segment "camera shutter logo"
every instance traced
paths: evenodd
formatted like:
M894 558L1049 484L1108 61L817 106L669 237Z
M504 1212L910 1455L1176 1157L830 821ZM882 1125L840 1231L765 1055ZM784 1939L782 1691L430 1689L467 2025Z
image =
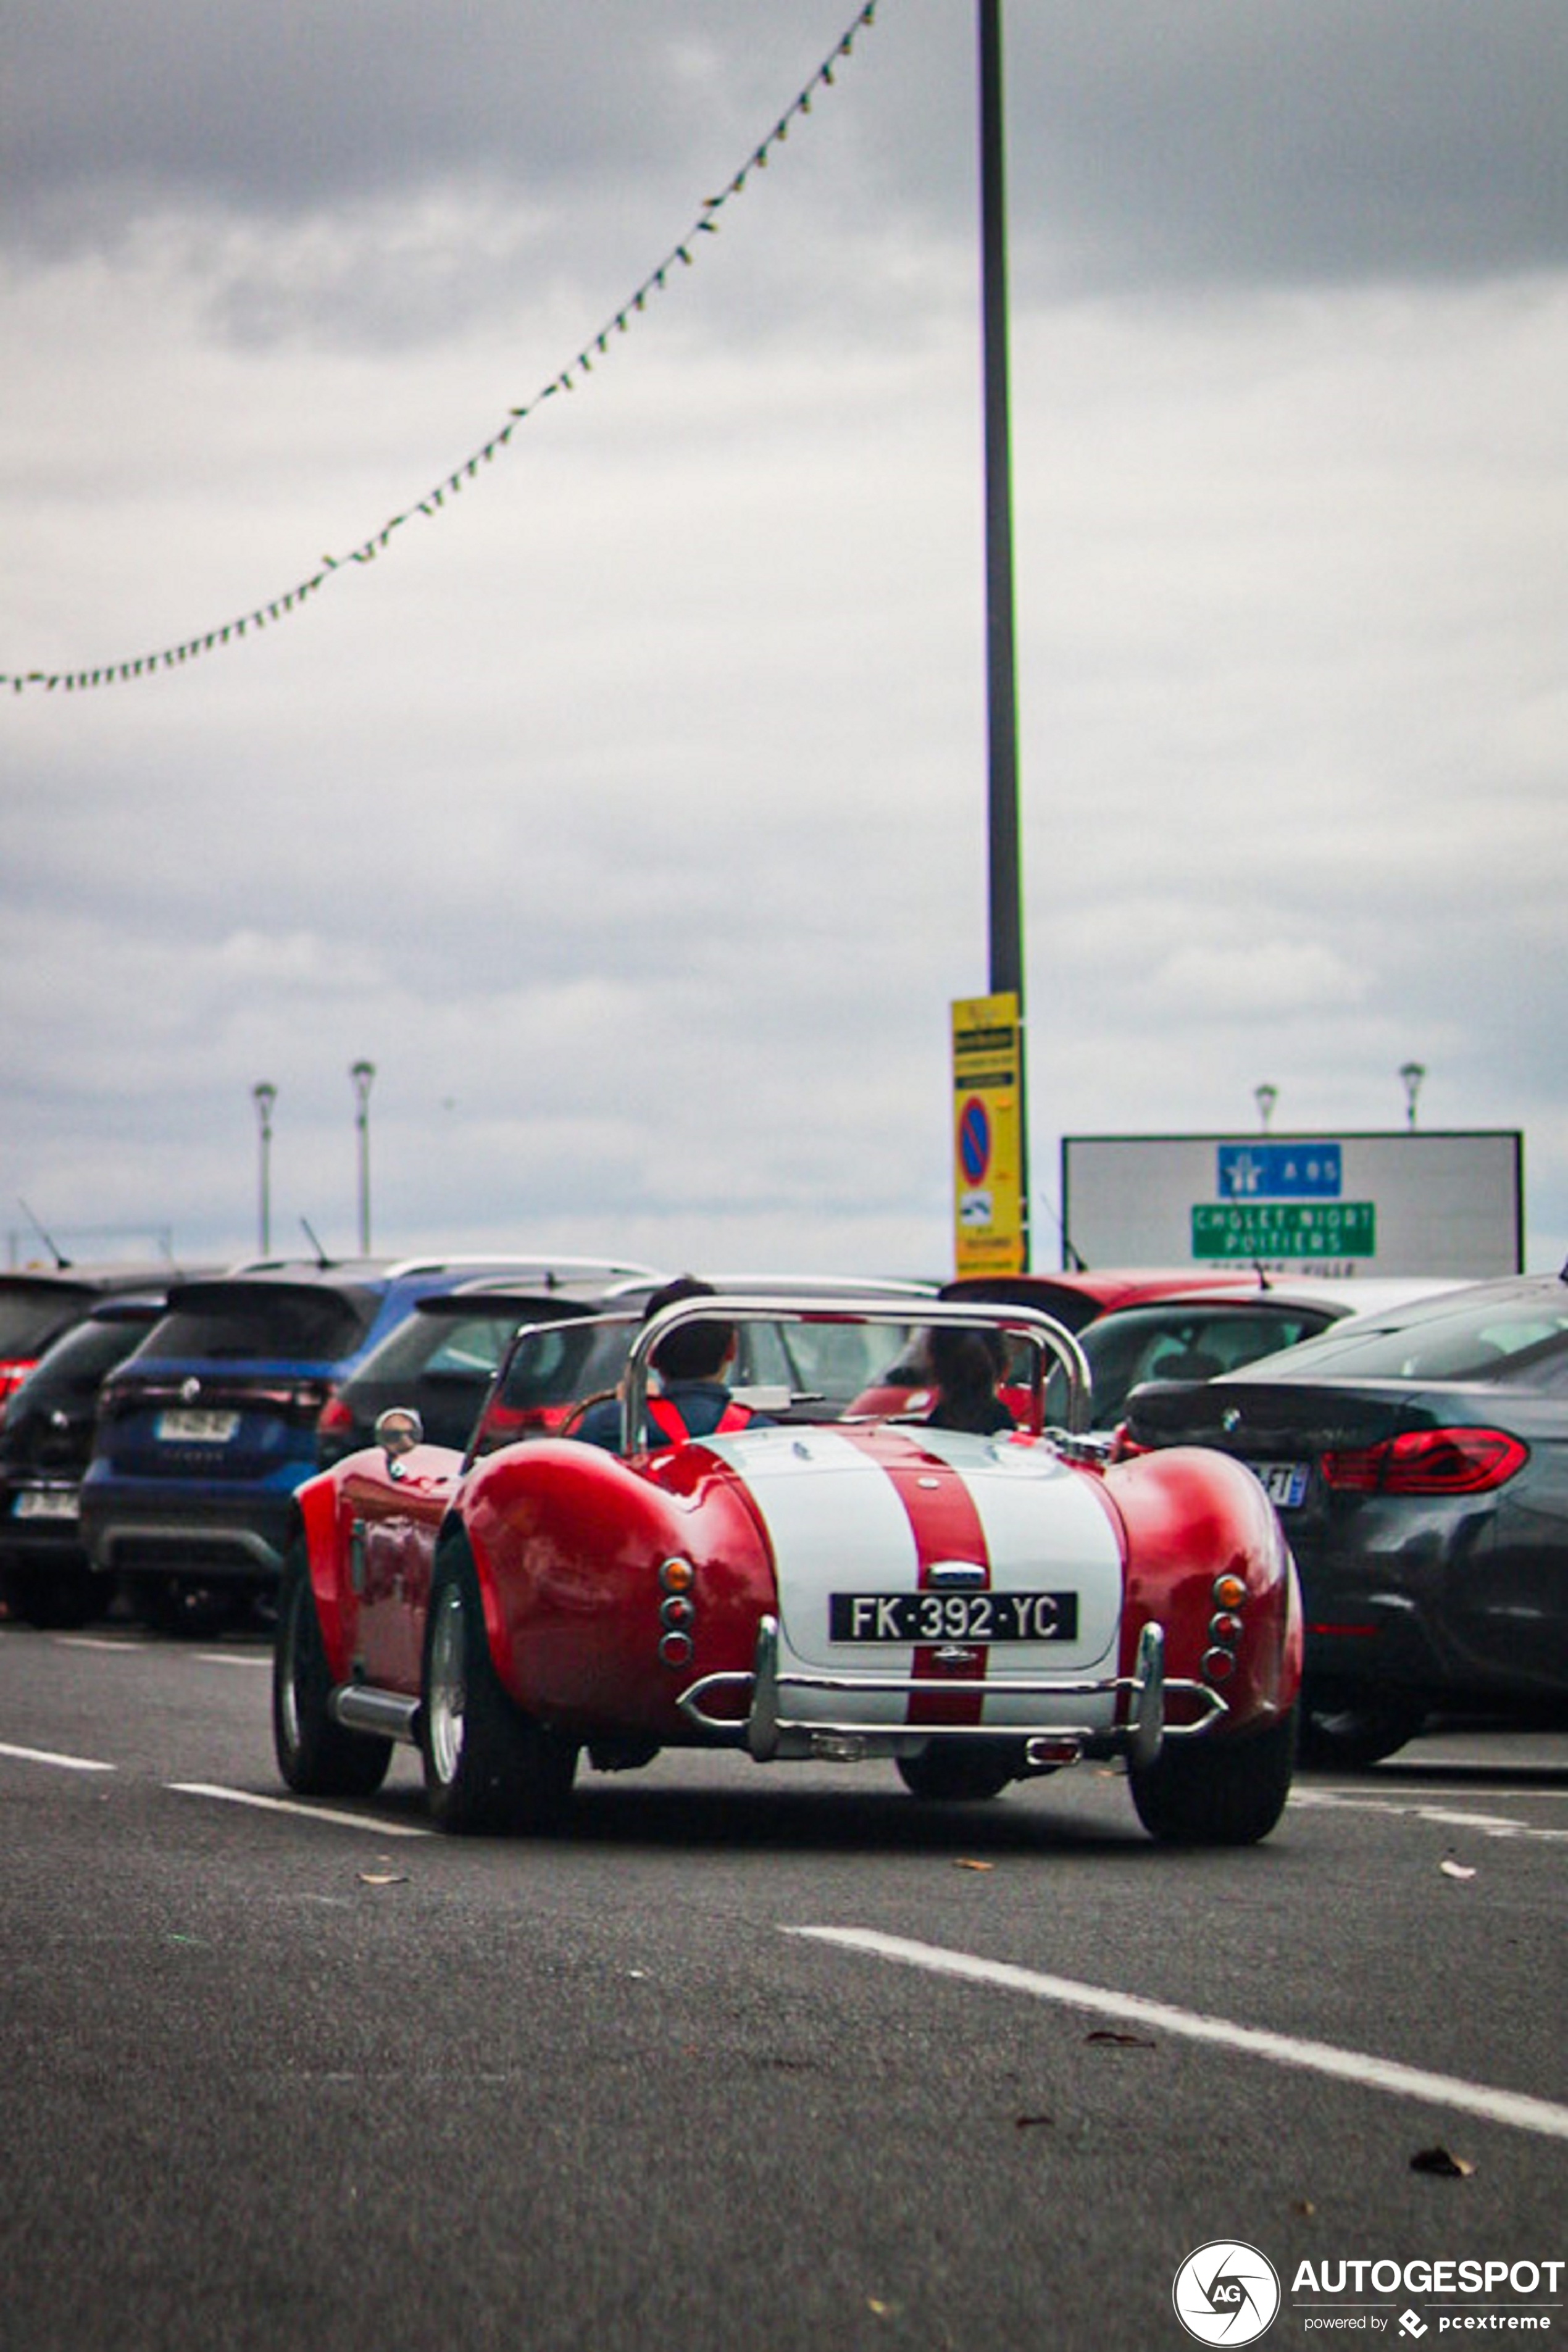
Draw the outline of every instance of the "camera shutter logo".
M1281 2299L1280 2283L1271 2263L1256 2249L1239 2241L1223 2240L1207 2242L1188 2255L1176 2273L1173 2292L1174 2312L1188 2334L1205 2345L1236 2347L1252 2344L1268 2330L1278 2315Z

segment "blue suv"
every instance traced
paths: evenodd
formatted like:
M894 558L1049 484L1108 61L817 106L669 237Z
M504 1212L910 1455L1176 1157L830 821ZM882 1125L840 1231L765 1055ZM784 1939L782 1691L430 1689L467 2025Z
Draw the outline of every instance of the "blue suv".
M170 1286L167 1311L100 1391L94 1451L80 1492L81 1538L98 1571L114 1574L136 1615L157 1631L209 1633L240 1619L276 1588L293 1490L316 1467L315 1432L321 1408L366 1354L426 1298L489 1272L547 1276L550 1267L585 1263L542 1258L278 1263Z

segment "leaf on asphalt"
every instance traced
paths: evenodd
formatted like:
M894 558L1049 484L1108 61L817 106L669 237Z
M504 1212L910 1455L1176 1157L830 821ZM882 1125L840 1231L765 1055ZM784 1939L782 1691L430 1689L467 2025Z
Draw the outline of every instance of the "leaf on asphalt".
M382 1873L361 1871L358 1874L360 1882L367 1885L379 1886L407 1883L407 1874L389 1872Z
M1445 1858L1438 1866L1442 1874L1458 1880L1466 1881L1473 1878L1477 1874L1475 1867L1464 1865L1449 1858Z
M1105 2043L1123 2046L1153 2049L1156 2045L1153 2042L1132 2032L1110 2029L1096 2029L1087 2033L1086 2041L1090 2043Z
M954 1862L954 1867L973 1872L988 1872L995 1866L988 1861L973 1859L960 1859Z
M1472 2175L1476 2168L1471 2160L1455 2155L1440 2144L1415 2153L1410 2160L1410 2169L1415 2172L1447 2178L1465 2178Z

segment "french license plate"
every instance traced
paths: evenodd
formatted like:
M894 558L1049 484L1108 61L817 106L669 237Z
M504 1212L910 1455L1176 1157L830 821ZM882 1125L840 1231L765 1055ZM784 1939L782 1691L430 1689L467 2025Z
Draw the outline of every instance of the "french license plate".
M16 1494L12 1507L13 1517L19 1519L76 1520L79 1515L76 1489L24 1489Z
M837 1643L924 1643L1071 1642L1078 1633L1078 1594L1074 1591L916 1591L891 1594L836 1592L830 1595L830 1638Z
M156 1435L162 1441L209 1444L223 1444L232 1439L238 1428L240 1417L237 1412L192 1408L164 1410L157 1416Z
M1249 1465L1262 1485L1266 1494L1278 1509L1293 1509L1300 1507L1306 1497L1309 1472L1307 1464L1281 1462L1278 1463L1258 1463Z

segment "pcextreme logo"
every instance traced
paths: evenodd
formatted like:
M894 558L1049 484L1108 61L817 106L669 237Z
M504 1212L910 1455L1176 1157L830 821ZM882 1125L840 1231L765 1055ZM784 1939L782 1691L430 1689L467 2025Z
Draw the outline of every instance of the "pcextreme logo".
M1176 2272L1173 2291L1174 2312L1187 2333L1205 2345L1239 2347L1253 2343L1272 2325L1280 2306L1281 2292L1279 2277L1268 2257L1246 2242L1226 2239L1209 2242L1188 2255Z

